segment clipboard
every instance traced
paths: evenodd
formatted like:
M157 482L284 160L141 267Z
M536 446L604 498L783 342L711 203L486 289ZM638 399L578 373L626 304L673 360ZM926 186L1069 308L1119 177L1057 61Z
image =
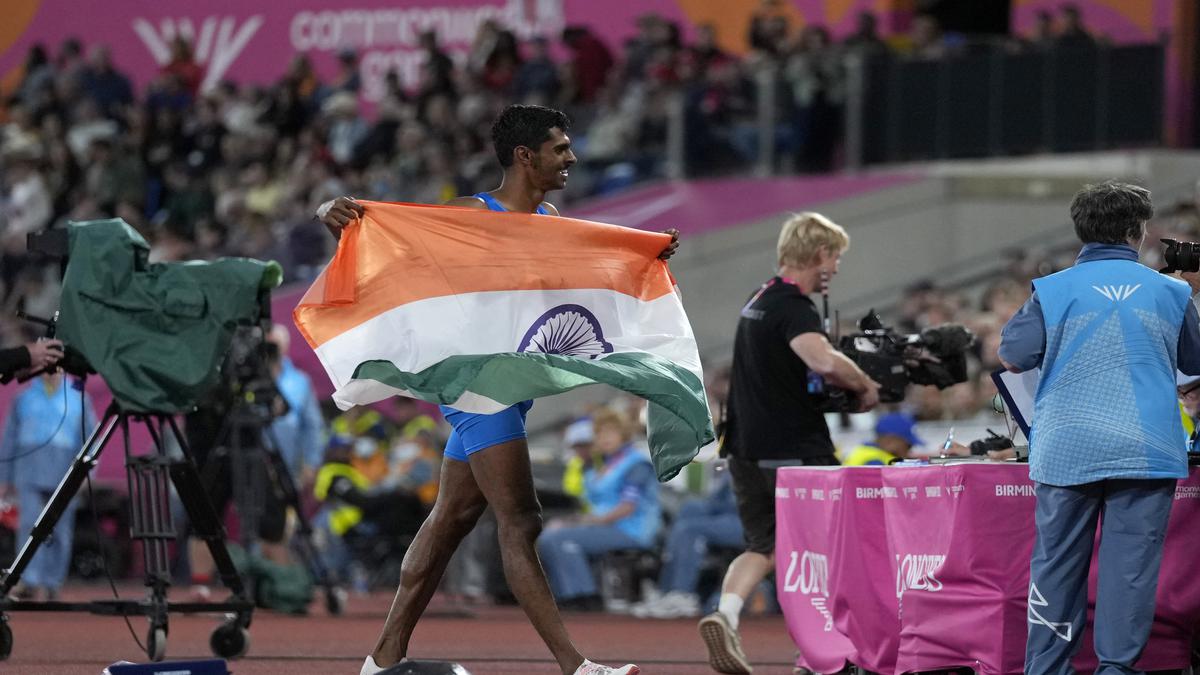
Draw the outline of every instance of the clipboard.
M1036 368L1020 373L1013 373L1003 369L997 370L991 374L992 380L1005 403L1006 410L1021 430L1028 441L1034 416L1034 403L1040 378L1040 369Z

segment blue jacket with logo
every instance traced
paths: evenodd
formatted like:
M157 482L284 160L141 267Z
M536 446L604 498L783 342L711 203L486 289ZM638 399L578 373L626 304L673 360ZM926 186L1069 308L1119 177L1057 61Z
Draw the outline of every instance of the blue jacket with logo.
M1185 478L1186 454L1175 389L1176 369L1192 372L1200 365L1200 343L1195 311L1187 284L1160 274L1136 262L1137 253L1131 247L1088 244L1074 267L1034 281L1035 295L1005 327L1000 354L1005 361L1023 370L1041 365L1030 444L1030 478L1049 485L1069 486L1116 478Z
M645 546L652 544L661 526L661 512L658 483L650 460L630 444L608 460L611 464L603 474L591 468L585 472L584 493L592 514L605 515L625 501L633 502L635 508L633 512L612 525Z

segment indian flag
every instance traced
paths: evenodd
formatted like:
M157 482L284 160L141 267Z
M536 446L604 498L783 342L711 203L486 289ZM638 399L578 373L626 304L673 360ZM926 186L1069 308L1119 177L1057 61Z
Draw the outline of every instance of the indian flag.
M552 395L599 382L648 400L648 441L660 481L674 476L714 436L695 339L665 262L656 258L670 240L668 235L559 217L436 206L363 202L365 215L344 229L335 257L304 296L293 314L297 326L318 356L335 387L334 400L342 410L400 394L474 413L493 413L524 400Z

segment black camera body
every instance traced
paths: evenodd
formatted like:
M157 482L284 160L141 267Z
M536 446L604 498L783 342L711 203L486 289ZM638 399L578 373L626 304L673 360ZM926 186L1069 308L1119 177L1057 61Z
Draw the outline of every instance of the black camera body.
M1163 258L1165 266L1158 271L1168 274L1178 271L1193 273L1200 272L1200 243L1192 242L1183 242L1167 238L1159 239L1164 245Z
M973 441L968 445L972 456L981 456L985 455L990 451L999 451L1015 447L1012 440L1005 436L994 435Z
M277 386L269 365L280 358L277 345L264 340L267 322L260 326L239 326L234 335L222 369L221 383L215 390L216 396L228 398L227 404L235 399L245 404L247 410L264 425L287 412L286 401Z
M942 389L968 380L966 354L975 341L975 335L962 325L948 324L925 329L919 334L902 335L882 323L873 308L858 324L859 332L841 337L835 346L871 378L880 384L879 399L881 403L902 402L909 384L932 385ZM858 408L857 395L853 392L829 385L820 376L810 372L808 390L821 412L855 412Z

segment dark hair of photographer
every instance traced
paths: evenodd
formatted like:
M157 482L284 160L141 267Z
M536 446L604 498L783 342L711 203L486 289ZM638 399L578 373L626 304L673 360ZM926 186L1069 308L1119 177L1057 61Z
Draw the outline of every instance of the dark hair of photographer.
M1102 183L1086 186L1075 195L1070 208L1070 212L1078 238L1084 243L1117 244L1123 245L1139 241L1144 233L1144 225L1154 214L1150 192L1142 187L1110 180Z

